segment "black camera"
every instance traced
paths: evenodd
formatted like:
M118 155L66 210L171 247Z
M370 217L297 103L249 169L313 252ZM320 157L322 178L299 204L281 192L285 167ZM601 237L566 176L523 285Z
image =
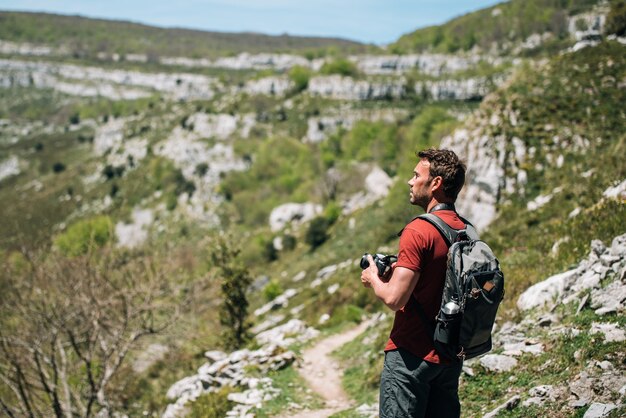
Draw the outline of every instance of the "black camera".
M378 276L381 278L385 277L391 269L391 265L397 261L397 256L393 255L376 254L372 254L373 259L378 271ZM369 262L367 256L371 254L365 253L362 258L360 262L360 268L365 269L369 267Z

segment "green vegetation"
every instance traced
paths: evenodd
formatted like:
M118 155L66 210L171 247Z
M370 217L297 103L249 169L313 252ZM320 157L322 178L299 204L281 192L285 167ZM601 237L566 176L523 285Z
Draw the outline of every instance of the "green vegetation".
M321 74L330 75L334 74L353 77L358 75L358 71L356 65L352 62L347 59L341 58L326 63L321 67L320 72Z
M389 46L390 50L396 53L407 53L428 51L450 53L469 50L476 46L489 50L494 43L502 48L510 41L522 41L532 34L552 33L557 40L561 40L567 36L567 17L588 10L598 2L594 0L512 0L456 18L443 25L424 28L400 37L397 41Z
M373 47L351 41L329 38L301 37L285 35L275 36L247 33L221 33L182 29L165 29L127 22L91 19L75 16L56 15L40 13L2 12L0 16L0 39L16 42L27 42L52 46L69 48L71 55L78 58L95 57L98 53L119 54L122 60L129 54L145 54L149 62L156 62L161 57L178 57L201 58L233 55L243 52L285 52L325 54L329 51L338 51L342 53L363 52Z
M234 349L241 348L250 338L249 329L251 325L248 318L248 303L246 292L252 281L251 277L246 266L242 264L238 257L240 250L234 247L232 237L219 236L215 243L211 255L213 263L218 269L221 282L222 298L219 315L220 323L223 327L222 333L223 345L226 349Z
M289 70L288 74L289 78L293 81L295 85L294 90L295 93L298 93L304 90L308 87L309 80L311 76L311 70L305 67L299 66L294 66Z
M85 254L108 243L112 236L113 229L113 225L110 218L105 216L99 216L91 219L81 220L69 227L67 231L59 235L54 241L55 244L64 255L75 256Z
M167 355L139 373L130 366L146 347L134 346L105 389L112 406L130 416L162 414L169 400L164 397L172 383L195 372L205 362L204 351L216 348L257 347L246 338L252 319L246 314L289 289L298 289L287 309L298 308L298 317L327 334L339 331L384 308L371 291L362 287L356 262L364 252L396 252L398 230L418 212L407 201L407 181L416 162L415 151L436 145L462 123L471 132L480 120L481 135L502 138L507 155L515 155L515 144L523 143L528 153L516 166L505 168L510 179L522 168L528 180L517 193L502 193L496 221L482 234L499 256L507 277L507 295L501 318L519 320L514 301L526 287L572 266L588 255L591 238L608 242L623 231L626 207L622 200L603 198L602 192L626 177L623 159L626 149L623 79L626 67L622 44L607 41L599 46L552 57L546 67L528 63L504 87L480 103L430 102L419 94L403 100L346 103L302 94L312 74L307 68L295 67L287 73L296 86L288 98L219 94L214 100L174 103L161 96L125 101L75 97L29 88L2 89L0 117L11 122L0 134L0 161L17 155L21 172L0 182L0 237L0 291L9 296L0 305L1 332L29 331L29 337L51 338L52 327L27 309L50 307L63 318L75 312L74 299L93 302L88 290L96 288L98 301L150 284L155 292L151 307L168 307L146 318L157 321L176 318L176 328L145 338L146 343L159 342L171 348ZM622 347L587 333L593 321L611 321L626 326L621 315L598 316L587 307L574 317L575 305L555 308L565 324L583 330L579 335L552 335L538 328L531 337L547 343L546 353L538 357L523 356L514 374L492 374L475 364L475 375L462 378L463 414L479 416L514 393L524 395L536 384L557 384L574 378L590 359L624 365ZM205 42L207 34L153 29L125 23L97 22L89 29L80 18L0 13L0 39L58 44L83 36L86 40L72 44L72 51L90 55L97 51L126 53L158 50L160 55L222 54L226 44ZM189 116L197 112L242 114L253 113L256 123L248 137L230 137L235 153L250 165L247 171L225 173L216 191L224 198L216 210L220 226L190 218L178 204L181 194L195 194L198 183L182 175L188 171L206 179L215 167L193 161L189 167L176 166L167 156L156 156L159 144L178 128L190 132ZM419 50L454 51L498 41L520 40L531 33L547 30L559 35L564 17L588 9L591 1L533 1L498 4L499 16L491 8L403 38L393 48L402 53ZM336 354L347 367L343 382L348 393L361 404L375 402L383 350L391 323L390 316ZM139 137L149 142L145 159L111 163L93 152L94 121L99 124L128 116L120 143ZM308 118L362 111L388 110L406 112L398 122L360 120L339 130L320 143L303 143ZM312 409L322 404L308 393L293 367L268 373L281 393L254 413L263 418L283 414L290 401ZM113 224L129 221L135 208L153 208L155 220L149 239L139 250L113 250ZM342 214L342 203L363 189L363 180L376 164L395 179L387 197L349 215ZM324 206L323 213L312 222L276 232L269 229L268 216L275 207L286 202L312 202ZM344 57L347 50L294 46L309 57L333 56L323 73L365 77ZM227 389L190 402L191 416L222 416L231 406ZM557 404L505 412L502 416L581 416L585 412ZM79 397L86 394L86 370L100 371L104 363L81 365L78 361L71 371L71 387ZM205 70L230 87L267 73ZM492 76L510 68L481 64L453 77ZM612 3L610 27L619 32L622 1ZM538 196L551 194L552 200L534 211L527 210L527 203ZM248 291L253 277L269 277L268 285ZM43 394L37 393L42 416L52 415ZM134 63L102 63L107 68L133 68ZM14 250L22 248L41 251L38 259ZM336 264L337 270L320 278L320 268ZM114 33L103 46L92 46L106 32ZM14 401L16 396L0 386L0 398ZM422 73L409 74L411 82L428 79ZM219 139L202 139L205 145L219 144ZM274 248L274 238L282 239L283 249ZM190 36L195 46L182 51ZM477 114L460 123L464 116L477 109ZM76 22L75 36L65 32ZM322 314L330 315L328 322L318 323ZM148 47L137 44L144 33ZM353 410L337 416L357 416ZM215 230L225 230L228 240ZM25 32L10 31L19 25ZM579 216L568 216L579 207ZM10 357L1 357L4 368Z
M610 34L614 34L618 36L623 37L626 33L626 1L622 0L614 0L610 2L610 10L606 18L606 33Z
M229 387L225 387L217 392L212 393L208 393L199 397L198 399L191 403L191 411L187 416L194 418L223 418L234 405L235 404L227 399L228 394L233 392L233 389Z
M499 215L488 231L488 240L501 256L502 263L509 266L507 293L508 304L513 304L517 295L528 286L549 275L562 271L585 256L591 239L600 239L606 242L624 231L622 226L613 220L625 217L626 205L617 200L602 201L602 192L619 180L626 177L626 170L620 161L626 147L626 126L623 112L616 110L625 99L624 92L613 84L626 69L626 61L621 53L623 47L616 43L606 43L597 47L558 57L543 71L522 71L508 90L482 106L485 111L508 108L516 109L519 115L515 126L509 121L505 120L489 134L524 139L527 147L534 147L539 151L534 161L528 161L524 168L528 170L528 180L524 195L510 196L510 202L499 207ZM550 194L558 186L563 188L549 203L535 211L526 211L526 202L541 194ZM565 156L563 168L550 167L550 153L560 153ZM594 138L581 154L572 142L577 138ZM555 255L551 248L559 239L566 239ZM580 215L572 218L567 215L578 207L585 209ZM592 177L584 177L583 172L594 172ZM541 164L542 169L536 169L533 164Z

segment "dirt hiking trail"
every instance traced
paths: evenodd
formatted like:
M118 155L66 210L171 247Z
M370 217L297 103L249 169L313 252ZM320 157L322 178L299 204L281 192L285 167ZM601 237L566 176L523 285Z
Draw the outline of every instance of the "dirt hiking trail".
M338 364L329 354L333 351L356 338L370 325L372 321L364 321L356 327L342 333L333 335L322 340L303 352L302 364L297 370L313 391L323 398L325 405L323 409L298 411L291 414L283 414L280 418L323 418L353 406L353 402L344 391L341 383L343 371Z

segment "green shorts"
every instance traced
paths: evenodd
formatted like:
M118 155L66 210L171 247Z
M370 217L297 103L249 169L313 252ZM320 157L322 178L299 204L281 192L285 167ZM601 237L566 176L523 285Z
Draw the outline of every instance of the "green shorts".
M459 378L462 366L461 362L450 365L441 365L428 362L402 349L398 349L386 352L383 371L381 376L380 397L380 418L448 418L458 418L460 414L460 405L458 395Z

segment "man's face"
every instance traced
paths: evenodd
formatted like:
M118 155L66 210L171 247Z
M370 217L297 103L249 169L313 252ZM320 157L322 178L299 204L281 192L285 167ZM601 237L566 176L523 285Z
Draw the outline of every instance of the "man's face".
M422 159L416 166L413 173L413 177L407 182L410 187L410 203L426 209L432 198L432 193L430 185L431 185L432 181L429 170L430 164L427 159Z

